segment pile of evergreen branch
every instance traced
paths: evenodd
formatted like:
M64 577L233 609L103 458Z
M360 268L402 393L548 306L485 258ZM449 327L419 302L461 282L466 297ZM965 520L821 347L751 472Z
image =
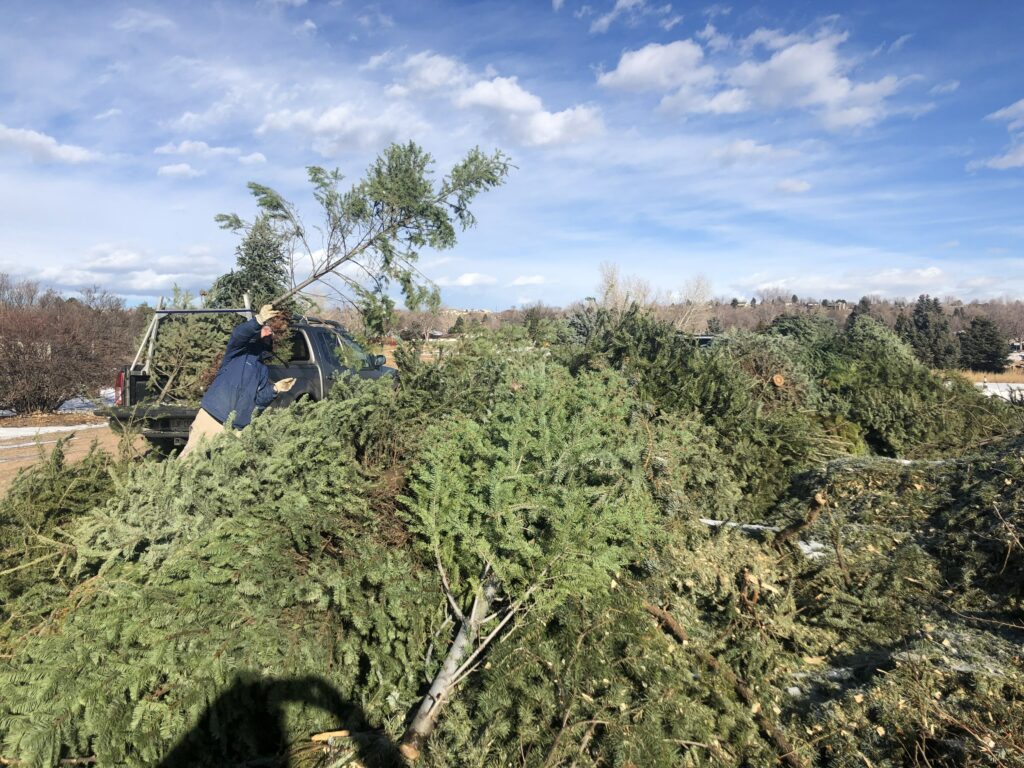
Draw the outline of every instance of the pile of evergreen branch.
M617 313L591 306L572 318L549 346L535 347L524 328L475 336L431 365L405 349L399 383L345 380L322 402L264 414L239 436L225 435L192 462L63 465L58 458L22 477L4 503L3 630L0 639L0 756L32 766L93 758L98 765L394 765L414 758L429 766L849 766L1024 765L1024 670L1021 662L1024 483L1020 412L926 371L894 336L864 317L847 330L784 318L762 333L732 335L707 350L635 309Z

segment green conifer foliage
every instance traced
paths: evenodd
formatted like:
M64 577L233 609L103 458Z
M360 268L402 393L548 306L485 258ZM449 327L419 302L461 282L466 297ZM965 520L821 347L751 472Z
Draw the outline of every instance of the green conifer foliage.
M290 280L289 261L285 240L274 228L266 215L257 216L246 232L236 251L236 269L215 279L207 298L207 306L237 308L244 307L244 294L249 294L251 306L257 308L272 301L288 289Z
M999 328L994 321L986 317L977 317L972 319L968 328L964 330L960 338L960 367L971 370L1000 373L1004 371L1007 365L1009 352L1009 343L1006 336Z
M4 569L49 558L0 578L6 622L0 635L0 757L42 767L81 757L105 766L195 765L394 765L396 748L484 593L489 594L420 756L427 766L821 766L1004 766L1024 764L1020 644L1024 602L1024 447L1015 411L931 374L894 335L862 316L847 330L787 321L760 335L736 334L705 350L640 313L602 316L574 318L572 343L532 346L523 332L473 333L432 364L419 363L415 347L401 349L399 381L340 380L327 400L262 414L241 435L224 434L191 461L111 465L99 455L70 467L58 459L21 478L3 505ZM358 732L327 747L310 742L310 734L342 727Z
M36 608L25 614L11 612L16 598L27 592L23 604L44 604L58 594L64 585L50 580L47 575L61 572L64 559L73 554L67 532L77 518L112 494L114 487L111 458L93 444L84 458L74 464L67 464L65 457L65 446L75 435L70 435L58 441L44 461L19 473L3 502L0 522L0 638L25 629L37 618Z

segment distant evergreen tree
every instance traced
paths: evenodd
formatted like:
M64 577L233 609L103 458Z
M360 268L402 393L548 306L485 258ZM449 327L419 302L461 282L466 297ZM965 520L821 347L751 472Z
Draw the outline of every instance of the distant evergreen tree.
M1002 373L1006 367L1009 344L1005 336L994 321L987 317L977 317L972 319L969 327L962 333L960 341L960 367L971 370Z
M219 307L242 307L244 294L249 293L253 307L259 307L285 292L289 286L288 256L283 238L274 229L266 215L257 217L236 250L236 268L215 280L208 297L208 305Z
M941 369L955 367L959 360L959 352L956 339L951 332L949 322L944 313L940 301L925 294L919 297L910 316L901 313L895 324L896 333L913 348L918 359L930 368Z
M864 316L871 316L871 301L867 296L863 296L853 308L846 322L846 327L851 328L859 317Z
M724 332L724 328L721 321L717 316L712 316L707 323L707 333L714 335L720 334Z

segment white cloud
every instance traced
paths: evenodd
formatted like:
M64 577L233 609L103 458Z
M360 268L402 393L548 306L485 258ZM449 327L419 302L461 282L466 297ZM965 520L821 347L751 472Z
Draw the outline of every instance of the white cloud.
M301 7L307 4L307 0L271 0L272 3L279 6L287 6L295 8Z
M811 188L811 184L805 180L792 178L788 178L780 181L776 184L776 190L789 194L802 194L808 192Z
M891 53L897 52L902 49L905 45L913 36L913 34L903 34L889 46L888 51Z
M888 290L912 288L918 289L939 284L947 279L945 272L937 266L913 269L895 268L885 269L873 274L863 277L863 283L869 289L881 289Z
M1012 104L986 116L986 120L1006 121L1012 140L1011 146L1004 154L981 161L975 161L968 164L967 170L975 170L980 167L986 167L998 170L1005 170L1024 167L1024 98Z
M301 35L311 35L317 33L317 25L311 19L307 18L303 22L295 28L295 33Z
M174 29L177 25L166 17L156 13L135 8L130 8L112 24L113 28L120 31L145 32Z
M341 150L352 147L375 149L386 143L414 135L423 128L422 120L398 105L389 105L384 110L375 112L363 105L341 104L323 111L309 109L295 110L284 109L267 114L256 131L257 135L272 132L302 131L312 136L314 149L327 157L335 156Z
M559 12L564 5L564 0L552 0L552 7L555 12Z
M704 63L704 54L700 45L690 40L683 40L665 44L651 43L638 50L623 53L615 70L598 75L598 85L634 91L655 90L667 90L684 86L708 87L714 82L716 75L714 68Z
M164 154L191 155L204 158L227 156L240 156L240 150L235 147L222 147L212 146L202 141L184 140L176 145L172 142L158 147L154 150L154 154Z
M623 52L616 69L598 74L598 85L636 91L662 91L661 109L683 113L734 114L757 109L772 111L799 108L811 110L831 130L874 125L890 113L886 102L904 83L891 74L874 81L856 82L848 76L853 65L839 56L838 48L847 38L843 34L823 33L812 40L774 30L759 29L743 40L741 47L747 58L734 66L718 69L706 60L703 48L694 40L682 40L667 44L651 43L637 50ZM730 41L709 24L697 35L719 51L729 47Z
M36 161L49 161L76 164L98 160L101 155L82 147L69 144L60 144L54 137L33 130L9 128L0 122L0 149L5 147L27 153Z
M954 79L937 84L930 89L930 93L934 95L941 95L953 93L960 87L960 81Z
M496 113L501 117L504 128L524 144L534 146L562 144L592 137L603 132L604 127L599 110L593 106L580 105L556 112L545 110L541 99L520 85L514 76L480 80L455 96L455 105L461 108L483 108Z
M543 285L542 284L546 283L546 278L542 275L525 275L516 277L511 283L512 286Z
M839 57L838 46L847 39L845 35L829 34L812 41L796 42L776 50L768 60L763 62L745 61L731 70L727 78L735 86L745 90L754 104L768 110L802 107L817 110L825 126L834 129L870 126L882 120L887 114L885 99L894 94L900 86L899 78L889 75L872 82L854 82L845 74L851 66Z
M972 163L968 165L969 170L973 170L980 166L991 168L997 170L1005 170L1024 167L1024 142L1013 147L1003 154L989 159L979 163Z
M541 111L542 105L540 98L519 86L517 78L513 77L496 77L491 80L481 80L458 95L455 100L458 107L480 106L506 112L527 113Z
M464 273L456 278L440 278L435 281L439 286L446 287L470 287L484 285L491 285L496 283L498 279L493 276L480 273L473 272L469 273Z
M520 127L519 134L522 141L529 145L540 146L572 143L603 134L604 126L600 111L595 107L582 105L573 107L557 112L540 111L530 115Z
M248 165L264 163L266 162L266 158L261 152L253 152L253 153L241 156L238 159L241 164Z
M197 170L187 163L179 163L177 164L165 165L160 167L156 173L161 176L173 178L194 178L203 175L203 171Z
M736 114L750 110L751 104L747 91L740 89L727 89L711 95L700 89L688 86L684 86L678 91L663 98L660 107L668 111L676 111L690 113L723 114Z
M1013 131L1024 129L1024 98L1013 104L997 111L987 116L986 119L993 120L1003 120L1008 121L1008 130Z
M778 30L759 28L741 41L741 48L748 53L758 46L771 50L778 50L799 42L801 38L797 35L787 35Z
M367 62L359 67L360 70L371 71L383 68L393 60L394 56L394 51L388 50L378 54L372 55Z
M121 246L103 243L92 247L88 254L81 263L81 267L88 270L99 272L122 272L149 263L147 259L137 251Z
M468 69L456 59L428 51L424 51L407 57L402 66L408 73L406 85L412 89L426 91L456 87L466 82L470 77Z
M612 9L608 12L600 16L591 23L590 30L591 33L602 33L607 32L613 22L621 16L642 9L645 5L645 0L616 0Z
M105 120L114 117L122 115L122 110L117 108L112 108L100 113L99 113L94 116L94 120Z
M719 32L714 25L708 22L704 28L695 35L699 38L704 41L709 49L714 52L720 52L730 47L732 43L731 37Z
M724 165L732 165L744 161L759 161L774 157L788 156L796 153L789 150L776 150L772 145L759 143L750 139L740 139L712 151L712 155Z
M666 18L659 22L659 26L666 31L670 31L679 24L683 22L684 18L682 15L678 15L668 18Z

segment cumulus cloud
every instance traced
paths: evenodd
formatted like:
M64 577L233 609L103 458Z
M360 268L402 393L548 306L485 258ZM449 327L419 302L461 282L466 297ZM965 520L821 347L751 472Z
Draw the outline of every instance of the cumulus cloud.
M391 105L380 111L375 112L364 106L345 103L323 110L304 109L298 110L283 109L267 114L257 129L257 134L294 131L304 132L312 137L314 149L327 157L333 156L343 149L354 146L365 149L377 148L383 144L403 138L422 129L422 121L399 105Z
M297 35L314 35L317 31L317 25L311 19L307 18L299 25L294 30Z
M495 114L501 119L503 127L524 144L532 146L552 145L576 141L598 135L603 131L603 123L599 110L595 107L580 105L556 112L545 110L541 99L521 86L516 77L495 77L478 81L455 96L455 104L461 108L482 108Z
M122 115L122 110L117 108L112 108L100 113L99 113L94 116L94 120L105 120L114 117Z
M661 109L683 113L734 114L753 110L778 111L789 109L806 109L816 113L826 127L836 130L870 126L885 118L890 112L887 101L904 83L890 74L873 81L855 81L849 76L854 64L840 56L838 48L846 39L846 35L826 32L809 39L768 29L758 29L742 41L741 49L747 57L737 64L719 68L706 60L703 47L693 40L682 40L667 44L649 44L640 49L623 53L616 68L598 75L599 85L637 91L651 90L664 93ZM699 36L711 43L719 33L709 24ZM717 44L724 48L728 43L723 40Z
M451 278L442 277L435 281L437 285L444 287L470 287L495 284L497 281L497 277L481 273L471 272L469 273L464 273L453 279Z
M196 290L209 285L222 268L206 246L194 246L186 248L181 252L158 255L127 245L116 243L100 243L86 250L75 265L42 267L27 272L24 276L61 290L74 291L89 285L101 285L117 294L139 296L169 295L175 284L187 289Z
M731 37L719 32L714 25L708 22L704 28L696 34L697 38L705 42L709 50L716 52L720 52L729 48L732 43Z
M79 164L100 159L100 154L79 146L59 143L54 137L33 130L10 128L0 122L0 149L7 148L28 154L36 162L55 162L73 164Z
M515 286L540 285L546 283L546 278L542 275L525 275L516 277L511 283L510 285Z
M266 158L261 152L254 152L249 154L241 156L238 159L241 164L248 165L264 163L266 162Z
M776 190L782 192L789 194L802 194L808 192L811 188L811 184L805 180L792 178L788 178L780 181L776 184Z
M886 99L901 87L898 78L889 74L875 81L854 82L847 75L850 65L839 57L838 46L846 40L846 35L829 34L815 40L796 42L776 50L767 61L744 61L727 75L730 82L746 91L754 103L767 110L803 107L817 110L826 126L835 129L874 125L886 116Z
M169 143L156 148L153 153L166 155L170 154L183 155L191 155L204 158L240 155L240 150L235 147L225 147L211 146L204 141L183 140L179 144Z
M135 8L130 8L112 24L113 28L120 31L139 32L148 32L174 29L177 25L166 17L153 12Z
M479 106L507 112L524 113L537 112L542 109L541 99L520 86L517 77L496 77L490 80L482 80L465 90L456 97L456 104L461 107Z
M704 64L704 52L700 45L690 40L683 40L665 44L651 43L638 50L623 53L615 70L598 75L598 84L607 87L636 91L656 90L663 91L684 86L704 88L714 83L716 77L715 68Z
M427 51L423 51L407 57L401 67L407 72L406 86L414 90L428 91L452 88L463 84L471 77L468 68L457 59Z
M203 175L203 171L195 169L188 163L173 164L160 166L157 172L159 176L174 178L194 178Z

